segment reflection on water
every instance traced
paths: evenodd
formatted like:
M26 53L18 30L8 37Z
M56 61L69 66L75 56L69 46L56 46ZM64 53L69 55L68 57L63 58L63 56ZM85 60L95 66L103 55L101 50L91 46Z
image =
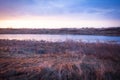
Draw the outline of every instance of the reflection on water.
M5 39L14 40L12 39L19 40L34 40L41 41L39 40L52 41L63 41L67 40L80 41L94 42L98 41L102 42L111 41L120 42L120 36L104 36L90 35L57 35L43 34L1 34L0 37L0 39Z

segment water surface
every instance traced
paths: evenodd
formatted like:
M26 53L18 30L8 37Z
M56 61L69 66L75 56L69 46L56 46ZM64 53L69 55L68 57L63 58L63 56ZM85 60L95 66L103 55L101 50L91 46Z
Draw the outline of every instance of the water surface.
M50 41L54 41L52 42L57 41L63 41L68 40L79 41L94 42L98 41L103 42L111 41L114 42L120 42L120 36L106 36L92 35L69 35L65 34L67 35L61 35L63 34L59 35L57 34L55 35L51 34L53 35L49 34L1 34L0 37L0 39L17 40L35 40L40 41L41 40Z

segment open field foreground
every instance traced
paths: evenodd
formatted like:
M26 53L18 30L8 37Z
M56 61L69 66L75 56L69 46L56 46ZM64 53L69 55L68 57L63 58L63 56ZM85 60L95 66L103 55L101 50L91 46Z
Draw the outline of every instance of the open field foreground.
M75 42L73 41L59 42L55 42L35 41L26 41L8 40L0 40L0 80L120 80L120 44L112 43L99 43L101 42L93 43Z

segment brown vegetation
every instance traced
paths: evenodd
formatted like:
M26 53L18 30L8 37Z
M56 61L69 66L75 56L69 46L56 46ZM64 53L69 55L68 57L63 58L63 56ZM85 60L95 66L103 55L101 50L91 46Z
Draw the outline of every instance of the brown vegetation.
M0 34L72 34L87 35L103 35L116 36L120 36L120 27L114 27L112 28L82 28L78 29L74 28L70 28L56 29L5 29L3 28L4 29L0 29Z
M76 42L72 41L60 42L55 42L35 41L27 41L7 40L0 40L0 80L120 80L120 52L120 44L106 43L94 43Z

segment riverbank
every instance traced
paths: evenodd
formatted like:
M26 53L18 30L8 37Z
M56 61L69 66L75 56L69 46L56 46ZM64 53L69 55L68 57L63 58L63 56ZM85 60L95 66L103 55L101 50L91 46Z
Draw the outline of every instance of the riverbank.
M3 28L0 29L0 34L67 34L82 35L99 35L114 36L120 36L120 27L114 27L112 28L77 28L79 29L73 28L68 28L54 29L10 29L8 28L9 29L6 28L1 29Z
M120 79L119 74L120 76L120 53L119 55L120 49L120 44L104 43L96 42L98 43L90 43L69 41L61 42L56 42L36 41L26 41L8 40L0 40L0 80L47 80L118 80Z

